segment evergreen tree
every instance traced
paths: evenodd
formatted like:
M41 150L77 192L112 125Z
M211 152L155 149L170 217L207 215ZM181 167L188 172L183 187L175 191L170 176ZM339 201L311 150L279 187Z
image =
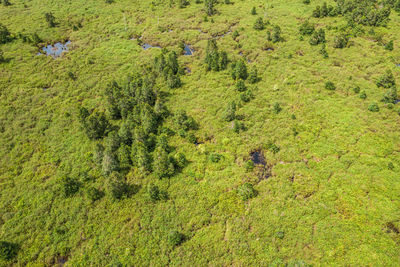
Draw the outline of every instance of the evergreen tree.
M258 82L259 81L258 72L256 66L253 66L251 70L250 69L249 78L249 82L252 84L254 84Z
M149 104L144 104L142 107L141 116L141 120L143 129L145 134L147 135L151 133L155 133L157 130L158 123L156 114L154 112L153 108L148 105Z
M130 155L131 153L131 147L128 145L124 144L120 146L118 150L118 159L121 168L125 169L129 168L132 164Z
M243 80L241 79L239 79L236 84L236 90L240 92L243 92L247 90L247 89Z
M316 30L315 29L314 25L309 22L310 21L305 21L299 28L299 33L304 36L305 35L309 35L314 34L312 33Z
M0 23L0 44L2 44L7 43L10 39L10 33L7 28L7 27Z
M342 34L337 35L334 40L334 48L345 48L347 45L349 41L349 37L345 34L341 33Z
M55 18L53 14L50 11L49 13L45 13L45 19L48 24L49 28L50 26L51 28L56 26Z
M84 128L87 135L90 139L99 139L103 137L106 133L109 127L109 123L104 114L104 113L93 112L89 117L87 117L84 123Z
M253 28L256 30L263 30L265 27L262 17L258 17L255 22Z
M107 176L111 174L111 173L115 171L118 172L120 168L118 159L116 153L109 149L104 150L104 154L102 162L102 170L103 174Z
M396 87L392 86L394 87L389 88L389 90L385 93L383 97L382 102L388 103L392 103L395 104L398 99L397 91Z
M242 58L241 60L237 61L232 67L233 69L232 74L232 78L236 80L239 79L246 80L248 77L247 67L246 64Z
M211 16L215 14L216 12L215 5L217 4L217 0L206 0L204 1L205 5L206 14L209 16Z
M153 166L154 173L159 179L171 176L174 172L174 166L170 159L167 151L160 146L158 146L155 151L154 153Z
M149 172L151 169L151 158L147 150L147 148L143 143L139 142L137 142L136 144L135 142L134 148L132 147L135 151L135 158L131 160L134 162L135 162L140 171L145 172ZM132 155L131 153L131 157L132 159Z
M236 106L235 102L230 102L227 107L223 117L224 117L224 120L228 122L233 121L236 117Z
M257 14L256 9L254 6L251 11L251 15L256 15Z
M393 40L389 41L389 42L385 44L384 48L389 51L392 51L394 48L394 41Z
M312 45L316 45L327 42L326 41L325 38L325 31L322 29L320 29L316 31L315 30L309 42Z
M387 70L385 74L384 74L378 79L377 83L376 83L378 87L389 88L395 87L396 85L395 79L392 72L389 70Z
M278 42L282 40L281 33L281 28L278 26L274 26L272 36L272 42L274 43Z

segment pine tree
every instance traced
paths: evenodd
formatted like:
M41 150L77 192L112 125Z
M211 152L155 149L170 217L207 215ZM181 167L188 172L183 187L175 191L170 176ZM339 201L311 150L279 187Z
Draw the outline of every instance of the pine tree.
M49 28L50 26L51 28L56 26L55 18L53 14L50 11L49 13L45 13L45 19L48 24Z
M7 27L0 23L0 44L2 44L7 43L10 39L10 33L7 28Z
M224 117L224 120L228 122L233 121L236 117L236 106L235 102L230 102L227 107L223 117Z
M263 30L265 27L262 17L258 17L255 22L253 28L256 30Z
M247 67L246 64L242 58L241 60L237 61L236 64L233 65L232 78L236 80L239 79L246 80L248 77Z
M205 5L206 14L209 16L211 16L215 14L216 13L215 6L217 4L217 0L206 0L204 1Z
M160 146L158 146L155 151L154 153L153 166L154 173L156 177L160 179L166 177L173 175L174 171L174 166L170 159L167 151Z
M258 82L259 80L258 76L258 72L256 66L253 66L249 74L249 82L252 84L254 84Z
M257 14L256 9L254 6L251 11L251 15L256 15Z

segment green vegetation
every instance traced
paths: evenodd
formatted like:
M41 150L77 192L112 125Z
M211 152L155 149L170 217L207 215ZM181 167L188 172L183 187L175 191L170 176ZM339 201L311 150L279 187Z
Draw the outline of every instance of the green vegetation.
M399 266L398 245L400 238L399 189L400 147L398 86L400 77L400 53L397 45L400 38L400 0L348 0L326 1L292 0L251 1L207 0L147 1L107 0L96 1L0 0L0 266L377 266ZM68 49L57 57L47 56L44 47L68 43ZM186 55L188 44L194 54Z

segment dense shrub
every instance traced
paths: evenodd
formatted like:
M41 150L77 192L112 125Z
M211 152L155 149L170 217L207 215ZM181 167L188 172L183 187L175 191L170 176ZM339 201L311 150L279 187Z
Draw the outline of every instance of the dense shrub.
M335 84L333 82L329 81L325 83L325 89L330 90L335 90L336 88Z
M11 260L17 256L19 250L19 246L17 244L5 241L0 241L0 259L7 261Z
M396 87L392 87L388 89L388 90L384 95L382 101L383 102L387 103L391 103L395 104L398 98L397 91Z
M149 184L147 189L150 200L154 202L162 200L167 200L168 198L168 193L165 191L159 189L159 187L153 184Z
M10 33L7 28L7 27L0 23L0 44L8 43L7 42L11 40L10 36Z
M264 21L263 21L262 17L258 17L255 22L253 26L254 29L257 30L263 30L265 27Z
M236 62L237 63L232 64L232 73L231 75L233 79L237 80L242 79L242 80L246 80L248 77L247 67L245 61L242 59Z
M56 23L54 15L50 12L49 13L45 13L45 15L44 16L47 23L49 27L55 27L56 25Z
M349 41L349 39L348 35L347 35L343 33L342 33L338 35L334 38L334 47L337 48L345 48L347 45Z
M277 114L281 112L282 108L279 103L274 103L273 109L275 114Z
M315 29L314 25L309 22L310 21L305 21L304 23L300 25L299 29L299 33L302 35L309 35L314 34L312 33L316 30Z
M376 105L378 104L374 102L372 103L368 106L368 110L372 112L379 112L379 110L380 110L378 105Z
M237 81L236 86L236 90L240 92L243 92L247 90L247 89L243 80L242 81L241 79Z
M66 176L67 177L63 177L61 182L62 188L63 193L65 197L69 197L72 196L80 190L81 184L77 179Z
M94 202L101 199L104 195L104 192L94 187L89 187L87 190L87 197L93 202Z
M250 71L249 75L248 80L251 84L257 83L259 80L257 67L255 66L254 65Z
M226 69L228 64L228 60L227 53L223 51L219 51L217 44L215 39L210 39L207 44L205 61L207 70L210 71L210 70L217 71L224 70Z
M257 14L256 9L254 6L251 11L251 15L256 15Z
M171 231L168 236L168 240L169 244L173 247L181 245L185 240L185 235L175 230L173 231Z
M194 130L198 127L197 126L195 120L191 117L187 115L186 111L182 110L180 110L176 112L173 119L175 124L178 129L181 129L185 131Z
M81 122L83 122L83 127L87 136L92 140L99 139L104 137L108 130L110 125L104 113L98 112L93 112L91 115L83 119L83 117L81 118Z
M217 4L217 0L206 0L204 1L206 13L209 16L211 16L215 14L216 12L215 5Z
M386 73L385 73L378 79L377 83L376 83L378 87L388 88L395 87L396 85L395 79L392 72L389 70L387 70Z
M252 184L248 183L245 183L239 187L237 191L240 197L245 201L254 197L257 196L257 192L254 188Z
M228 104L223 116L224 120L228 122L233 121L236 117L236 106L235 102L231 101L233 102L228 103Z
M271 40L274 44L275 43L282 41L284 39L281 36L281 28L277 25L273 27L272 35Z
M153 164L153 170L156 177L160 179L165 177L169 177L173 175L175 171L173 162L170 158L167 151L162 147L158 146L155 151L154 153Z
M390 41L384 45L384 48L389 51L392 51L394 48L394 41L392 40Z
M316 45L327 42L326 41L325 36L325 31L322 29L320 29L316 31L315 30L311 37L309 43L312 45Z

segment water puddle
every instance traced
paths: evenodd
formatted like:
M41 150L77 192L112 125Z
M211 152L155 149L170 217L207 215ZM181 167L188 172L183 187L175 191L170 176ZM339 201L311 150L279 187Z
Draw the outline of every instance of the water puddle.
M263 165L265 166L266 164L265 159L262 153L262 151L258 150L255 151L251 153L250 152L251 159L255 165Z
M69 40L64 43L64 44L60 42L56 43L53 45L48 45L42 48L43 53L41 52L37 53L37 55L42 55L44 54L48 56L52 56L54 58L60 57L62 54L63 53L68 51L68 45L72 43Z
M153 46L147 43L145 43L140 46L145 50L152 48L162 48L159 46Z
M194 51L194 50L191 49L189 45L185 44L184 49L184 55L193 55Z

